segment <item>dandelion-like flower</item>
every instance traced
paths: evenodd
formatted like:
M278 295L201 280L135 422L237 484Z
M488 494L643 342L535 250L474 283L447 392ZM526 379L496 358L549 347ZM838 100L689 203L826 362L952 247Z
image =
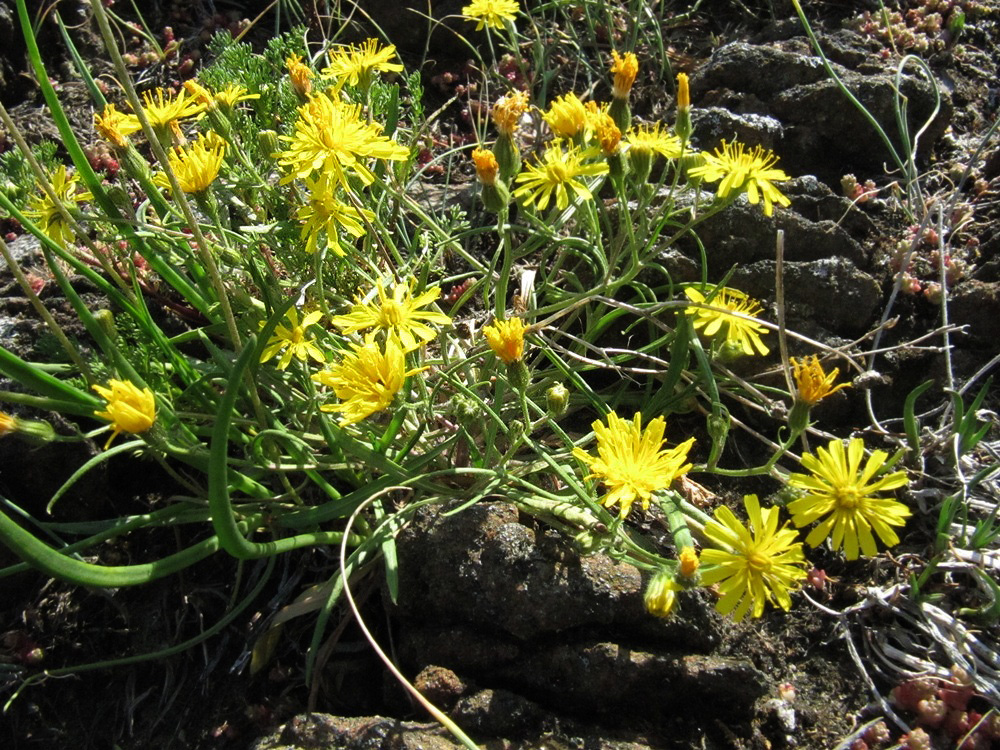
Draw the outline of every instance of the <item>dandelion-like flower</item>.
M725 327L725 343L746 355L754 355L754 348L760 355L766 355L770 350L762 341L761 336L767 333L767 329L752 319L760 313L762 309L759 303L741 291L725 287L718 289L709 303L702 292L692 287L688 287L684 290L687 297L694 303L711 305L723 309L688 308L686 313L694 318L693 325L708 337L713 337Z
M528 100L526 92L520 91L515 91L498 100L493 106L491 116L499 132L510 137L515 131L528 106Z
M13 432L17 432L19 419L3 412L0 412L0 437Z
M772 216L774 202L787 207L791 201L771 183L791 179L783 171L774 167L778 158L771 150L766 151L759 145L747 152L743 143L727 143L723 140L722 147L713 153L702 152L701 156L706 161L703 165L692 168L688 173L690 177L701 178L708 182L722 181L717 190L718 198L725 199L745 191L751 204L757 204L763 199L765 216Z
M172 134L176 141L182 141L183 137L177 121L201 114L206 109L204 105L189 97L186 91L182 89L175 94L160 88L150 91L143 92L143 105L142 109L154 130L159 134Z
M577 178L583 176L597 176L607 174L609 168L605 160L586 163L587 159L597 156L598 152L592 149L582 151L575 146L565 150L558 142L549 145L536 164L528 164L525 171L518 175L514 182L521 185L513 193L514 198L521 199L525 205L536 204L539 211L545 211L554 195L557 208L563 211L569 204L569 189L582 199L593 199L591 191Z
M341 403L320 406L323 411L340 413L342 417L338 423L342 426L359 422L372 414L389 407L397 393L402 389L406 378L427 368L421 368L405 371L405 354L398 338L391 334L386 339L384 347L380 347L373 332L366 336L363 344L352 343L353 352L346 353L339 364L312 376L313 380L332 389Z
M829 373L825 373L817 355L810 355L801 360L790 358L797 392L795 398L797 402L801 402L810 407L832 394L844 388L850 387L850 383L845 382L834 386L833 384L839 374L839 368L835 368Z
M101 114L95 114L94 119L95 129L100 136L122 150L127 147L127 137L132 134L142 129L137 117L133 114L127 114L118 111L113 103L108 103Z
M575 93L571 92L552 101L549 110L543 113L542 117L557 138L571 139L586 128L588 124L588 112L584 104Z
M679 564L679 574L686 578L691 578L698 570L700 566L700 561L697 553L693 547L688 546L682 548L678 556Z
M307 329L318 322L322 317L321 311L314 311L305 315L300 324L296 307L291 307L285 315L289 325L278 324L260 356L260 363L266 362L281 353L277 368L282 371L290 365L293 356L303 363L309 358L320 363L325 363L324 353L316 345L313 338L307 334Z
M524 344L524 336L528 328L520 317L512 317L505 320L495 320L492 324L483 327L482 332L494 354L503 362L508 365L521 360L523 356Z
M788 480L789 486L805 490L808 494L788 504L794 524L800 528L825 517L807 536L806 543L814 547L830 536L834 550L842 547L848 560L858 559L859 551L868 557L878 554L873 531L886 546L894 546L900 540L892 526L903 526L911 512L906 506L892 498L880 497L877 493L905 486L908 479L904 471L891 472L876 479L885 466L887 454L880 450L872 451L862 470L861 465L865 452L862 438L853 438L845 450L843 442L835 439L826 448L818 447L816 455L803 453L801 464L810 474L792 473Z
M591 472L586 478L598 478L609 491L601 501L607 508L620 504L620 516L625 519L637 497L641 500L643 509L648 509L652 493L667 489L674 480L688 472L693 465L686 462L688 454L695 441L692 437L672 449L663 451L665 424L663 417L656 417L643 429L641 425L641 415L638 411L631 422L621 419L614 411L608 415L606 426L600 419L591 423L597 440L597 457L593 456L578 448L574 448L573 455L588 465Z
M795 531L784 526L778 529L779 508L762 509L755 494L743 498L748 517L748 526L744 526L728 507L722 506L715 510L715 519L706 524L704 534L720 548L706 548L701 552L702 569L701 582L706 585L719 584L721 596L715 607L722 615L732 614L737 622L749 613L754 617L761 617L766 601L787 611L791 605L790 593L796 590L807 575L805 568L806 561Z
M339 85L347 84L352 86L365 85L370 81L373 72L401 72L404 68L400 63L391 61L396 57L396 46L390 45L379 49L377 39L370 38L359 45L340 46L329 50L329 64L321 73L326 77L336 78Z
M334 174L339 183L347 186L349 174L358 177L364 185L371 185L376 178L365 162L369 159L405 160L410 152L404 147L382 134L380 125L365 121L359 105L347 104L326 94L311 96L300 108L294 135L278 137L289 143L289 149L276 155L281 165L290 168L291 172L281 181L286 183L296 178L305 178L317 171Z
M155 398L153 393L148 387L141 389L129 381L111 379L106 386L95 385L91 387L108 402L104 411L96 411L94 416L110 421L113 427L113 431L104 447L107 448L118 434L125 432L133 434L143 433L152 427L156 418Z
M462 15L466 20L478 22L475 31L483 30L485 26L502 31L505 27L505 21L515 21L519 8L517 0L473 0L470 4L462 8Z
M613 84L613 99L624 99L628 97L638 72L638 63L636 55L631 52L626 52L622 57L616 50L612 50L612 64L610 70L614 75Z
M598 143L603 154L607 157L613 156L619 152L619 147L622 139L622 135L621 131L610 114L604 113L595 118L594 131L594 136Z
M181 190L185 193L196 194L205 191L216 179L223 163L226 142L214 132L198 136L197 140L186 147L176 147L168 156L169 167L176 177Z
M44 191L32 197L24 212L27 217L37 221L42 232L52 240L62 246L66 246L74 237L70 224L66 222L59 207L73 206L78 203L91 199L89 191L79 190L79 174L68 175L65 165L59 165L50 176L50 185L59 205Z
M334 254L342 257L346 254L340 245L339 231L343 230L355 238L365 235L364 221L371 221L375 218L374 213L364 208L360 209L338 198L335 185L325 174L316 178L307 178L308 200L296 211L296 216L303 224L300 237L306 241L306 251L311 254L317 250L320 233L325 232L327 239L327 245Z
M497 177L499 173L499 165L495 155L491 150L478 147L472 151L472 158L475 165L478 179L484 185L492 186L496 184Z
M312 86L311 81L315 75L311 68L303 62L301 57L297 54L291 54L285 61L286 66L293 87L300 96L305 97L311 92Z
M682 155L682 142L680 138L666 130L662 130L662 123L656 123L652 125L641 124L629 130L625 137L629 155L644 155L651 159L653 155L658 155L666 159L676 159Z
M452 321L446 314L435 311L419 309L433 303L440 295L440 287L432 287L413 297L412 284L397 283L389 297L380 280L376 286L377 299L369 302L360 297L346 315L334 316L330 321L345 334L357 333L372 328L382 329L397 337L405 351L413 350L434 338L438 333L431 325L447 325Z
M221 90L214 93L194 80L190 80L183 83L183 87L192 97L198 103L202 105L208 110L214 110L220 106L226 113L230 113L238 102L256 99L260 99L260 94L249 94L244 86L236 84L232 84Z

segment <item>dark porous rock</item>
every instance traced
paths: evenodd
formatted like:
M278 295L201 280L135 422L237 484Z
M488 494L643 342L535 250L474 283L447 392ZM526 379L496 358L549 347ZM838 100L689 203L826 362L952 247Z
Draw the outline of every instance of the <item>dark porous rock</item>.
M760 145L773 150L777 148L783 137L783 128L781 122L773 117L754 113L738 114L721 107L709 107L692 109L692 124L701 144L716 144L722 141L736 141Z
M464 698L449 712L449 716L467 732L476 735L483 735L497 737L520 737L537 736L542 730L550 712L536 703L508 690L500 689L484 689Z
M254 742L250 750L380 750L384 748L394 748L398 750L450 750L463 746L437 723L404 722L384 717L343 717L317 713L298 715L272 733Z
M714 638L711 627L693 611L691 617L657 620L647 615L643 603L644 580L637 568L599 553L581 557L559 534L540 532L519 522L517 509L507 503L481 503L451 516L434 511L426 512L397 539L400 576L397 615L417 622L432 622L439 628L463 624L525 641L541 636L586 627L613 626L617 632L648 632L652 627L661 637L696 650L710 648Z
M779 120L783 138L772 146L774 128L768 129L757 143L773 148L780 157L779 166L789 174L816 174L829 184L836 184L842 175L851 172L866 175L882 171L885 164L895 167L890 152L864 115L843 93L803 37L761 44L734 42L719 48L692 80L693 102L705 108L722 107L741 117L736 120L745 122L750 115ZM843 83L881 125L902 158L906 158L897 129L895 110L905 96L909 132L913 135L925 127L917 153L926 157L935 141L947 130L952 114L952 105L946 92L941 92L940 107L935 111L937 85L906 68L897 87L894 71L872 71L861 64L869 54L868 44L858 35L844 29L836 36L837 59L858 68L854 70L834 61L831 65ZM694 131L702 148L715 148L723 138L732 138L713 126L704 132ZM724 121L716 114L710 120Z
M435 705L444 709L450 709L462 695L469 691L470 685L451 670L437 666L431 665L424 668L414 679L413 683L417 690Z
M770 687L768 677L744 660L715 656L654 653L609 642L574 644L558 642L535 653L532 658L499 668L495 677L518 686L519 690L551 705L571 706L582 715L596 716L606 723L626 722L642 717L650 721L664 718L679 707L686 706L692 711L694 706L725 706L727 715L745 717L751 714L756 700L767 692Z
M971 279L962 282L949 292L949 303L950 323L966 327L969 343L976 345L991 345L995 347L1000 333L1000 282L990 282Z
M817 324L830 333L848 336L858 336L868 331L875 320L882 297L879 285L873 277L858 269L848 258L835 257L806 262L785 262L783 272L787 321L790 328L799 328L799 320ZM730 280L731 285L758 299L770 299L774 297L776 263L772 259L741 266L736 269Z

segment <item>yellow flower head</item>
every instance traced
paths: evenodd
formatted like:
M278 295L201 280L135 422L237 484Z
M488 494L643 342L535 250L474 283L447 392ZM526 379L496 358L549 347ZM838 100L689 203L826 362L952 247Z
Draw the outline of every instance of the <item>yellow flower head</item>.
M683 586L675 581L670 571L662 570L651 579L644 592L644 604L648 613L661 618L668 617L672 612L676 599L676 592L683 590Z
M515 178L515 183L520 185L513 193L514 198L521 199L525 205L537 204L538 211L544 211L555 194L557 208L563 211L569 204L569 188L581 199L593 199L592 192L576 178L583 176L596 176L606 174L609 169L605 161L585 163L585 160L599 155L596 150L581 151L577 146L565 150L560 143L556 142L548 146L537 163L527 165L525 170Z
M678 110L690 109L690 101L689 80L686 73L681 72L677 74L677 84L676 105Z
M183 89L175 94L168 92L161 88L143 93L143 111L154 130L165 131L169 129L177 140L181 140L181 133L177 121L201 114L206 109L204 105L188 97L187 92Z
M679 571L682 576L689 578L693 576L698 570L700 563L698 555L693 547L685 547L680 551L679 558Z
M221 90L214 93L214 102L222 108L227 113L231 112L238 102L251 100L260 98L260 94L248 94L246 88L237 84L232 84Z
M266 362L282 352L277 368L282 371L290 365L293 356L303 363L309 358L320 363L326 362L323 353L316 345L313 338L308 336L307 329L318 322L322 316L322 312L314 311L306 314L300 324L296 307L291 307L286 314L289 325L278 324L260 356L260 363Z
M727 143L723 140L722 147L713 153L702 152L703 165L693 168L688 173L690 177L701 178L708 182L722 180L717 191L718 197L724 200L745 191L751 204L756 205L763 198L765 216L772 216L774 203L784 206L790 205L790 200L771 183L791 179L783 171L774 167L778 158L772 151L766 151L759 145L747 152L743 143Z
M502 31L505 27L504 21L515 21L519 8L517 0L473 0L470 4L462 8L462 15L466 20L478 22L475 31L483 30L485 26Z
M419 309L433 303L440 295L440 287L432 287L413 297L412 284L397 283L389 297L380 280L376 286L377 300L367 301L360 296L347 315L333 316L331 323L347 335L372 328L382 329L396 337L405 351L413 350L434 338L438 333L431 325L448 325L452 320L446 315L436 311Z
M598 478L609 491L601 501L608 508L618 504L622 519L627 516L634 501L640 498L643 509L648 509L652 493L669 488L673 481L689 471L693 465L685 462L695 439L691 437L671 450L663 450L665 423L664 417L657 417L648 423L645 429L641 429L641 414L637 412L631 422L622 419L614 412L610 412L607 425L598 420L591 423L596 436L598 456L594 457L579 448L574 448L573 455L588 465L591 472L586 478Z
M406 378L427 368L405 371L405 354L397 337L391 333L386 339L384 348L380 347L373 332L367 335L363 344L351 343L354 351L346 354L339 364L312 376L313 380L332 389L341 403L320 406L322 411L342 413L342 417L339 422L341 426L356 423L374 413L389 408L396 394L402 389Z
M790 593L798 589L801 581L807 577L805 557L795 531L786 527L778 528L779 508L762 509L755 494L743 498L749 522L745 527L728 507L720 506L714 513L715 519L705 525L704 535L720 548L704 548L700 559L707 567L702 569L701 582L706 585L719 584L721 596L715 607L722 615L732 614L737 622L749 613L760 618L766 601L787 611L791 605Z
M306 251L311 254L317 250L320 232L325 232L327 239L327 247L335 254L342 257L346 254L340 244L339 230L343 230L355 238L365 235L364 221L371 222L375 218L374 213L364 208L359 209L339 198L336 191L337 185L326 174L315 178L305 178L308 195L307 201L297 209L296 218L303 223L300 237L306 241Z
M176 147L168 156L169 167L176 177L181 190L186 193L200 193L206 190L217 177L222 165L225 151L225 141L213 131L200 135L196 141L186 147Z
M498 100L493 106L491 115L494 123L500 133L509 136L513 135L520 122L521 118L527 109L528 105L528 98L526 92L520 91L515 91Z
M483 185L494 186L500 169L495 155L491 150L478 147L472 151L472 158L475 164L478 179Z
M328 51L329 65L322 72L323 76L335 78L340 86L347 84L352 86L367 85L373 72L401 72L404 68L400 63L391 61L396 57L396 46L390 45L379 49L377 39L370 38L356 46L339 46Z
M627 51L624 56L620 56L616 49L611 51L613 60L610 70L614 75L613 88L613 99L624 99L628 97L638 72L638 64L636 54Z
M754 348L760 355L765 355L770 351L760 337L767 333L767 329L752 319L762 311L760 304L741 291L725 287L719 288L710 301L706 301L706 295L693 287L687 287L684 291L689 300L698 304L708 304L720 309L693 307L687 309L687 314L692 316L695 329L700 329L706 337L714 337L725 325L725 343L746 355L754 355Z
M891 498L879 497L876 493L905 486L908 478L903 470L876 478L886 464L887 454L880 450L873 451L862 469L861 464L865 453L863 439L854 437L845 450L843 442L835 439L826 448L818 447L816 455L804 453L801 460L802 465L810 474L791 473L788 480L789 486L805 490L808 494L788 504L796 527L803 527L825 516L806 538L806 543L815 547L830 535L833 549L843 548L848 560L858 559L859 551L868 557L878 554L872 530L886 546L896 545L900 539L891 527L904 525L911 512L905 505Z
M92 385L93 389L108 402L104 411L96 411L94 416L110 421L114 429L105 446L105 450L120 432L138 434L146 431L153 426L156 416L155 400L153 392L148 388L139 388L130 382L113 379L108 382L108 386Z
M48 237L62 246L66 246L74 237L70 224L65 220L60 207L72 207L76 204L91 199L91 194L85 190L78 190L79 177L77 173L68 176L65 165L59 165L50 176L50 185L58 203L54 202L47 192L43 191L30 199L24 214L29 218L36 220L42 232Z
M496 320L490 325L483 327L482 332L492 350L499 359L506 364L511 364L522 359L524 346L524 336L528 328L520 317L513 317L506 320Z
M617 153L622 139L622 133L609 113L602 113L594 119L594 131L595 137L599 144L602 152L606 156L611 156Z
M588 124L588 112L584 104L575 93L571 92L553 100L548 111L543 113L542 117L557 138L571 139L586 128Z
M280 140L289 141L289 150L276 154L280 164L290 168L291 173L282 180L285 184L296 178L306 178L316 171L327 172L335 175L338 182L346 187L348 183L348 174L358 177L364 185L371 185L376 178L366 164L369 159L405 160L409 154L408 149L383 135L381 126L376 123L369 123L363 116L359 105L345 103L326 94L312 96L300 107L294 136L280 136Z
M127 136L141 130L141 126L136 115L122 113L117 110L114 104L108 103L101 114L95 114L94 119L95 129L100 136L118 148L124 149L127 145Z
M640 155L650 158L655 154L667 159L674 159L680 157L682 153L682 143L680 138L666 130L662 130L662 123L657 123L653 125L641 124L629 130L625 138L630 156Z
M311 81L315 74L306 64L302 62L302 58L297 54L291 54L285 61L286 67L289 73L290 80L294 89L300 96L305 97L311 92L312 86Z
M801 402L811 407L823 399L841 389L850 387L850 383L843 383L832 386L839 373L839 368L835 368L828 374L824 372L823 368L816 355L811 355L802 360L794 358L790 360L796 385L796 401Z
M18 428L18 424L19 420L16 418L3 412L0 412L0 437L1 437L12 432L16 432Z

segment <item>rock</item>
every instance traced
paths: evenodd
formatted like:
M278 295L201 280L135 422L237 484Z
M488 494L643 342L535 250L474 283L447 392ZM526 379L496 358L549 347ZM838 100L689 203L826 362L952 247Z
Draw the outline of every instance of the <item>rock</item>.
M1000 329L998 322L1000 318L1000 282L988 282L970 279L957 284L949 293L949 303L950 323L966 327L970 343L995 346Z
M399 750L452 750L463 746L437 723L406 722L383 717L340 717L327 714L312 713L298 715L272 733L254 742L250 750L376 750L390 747Z
M441 667L431 665L423 669L413 680L414 687L429 700L440 708L449 709L456 703L459 698L469 690L470 686L451 670Z
M692 98L696 108L722 107L733 113L730 122L744 125L743 131L760 139L752 141L774 149L780 158L779 167L791 174L815 174L830 184L835 184L843 174L851 172L863 175L882 172L884 164L895 167L889 150L860 110L850 102L802 37L795 39L757 44L737 41L721 47L692 79ZM845 86L864 105L889 136L901 158L906 158L896 125L897 89L905 99L910 137L930 121L920 139L918 154L926 157L934 143L947 129L953 110L947 93L942 91L939 109L935 110L937 84L914 74L912 67L906 69L897 88L894 71L870 70L862 64L870 56L866 42L856 33L844 29L836 34L836 59L865 69L862 73L835 62L830 63ZM726 118L717 114L699 116L707 122L706 131L694 130L702 149L713 149L722 138L733 138L733 133L724 133ZM770 123L777 119L780 128Z
M541 706L509 690L497 689L486 689L461 699L449 715L469 734L499 737L518 737L537 736L542 730L546 719L551 713Z

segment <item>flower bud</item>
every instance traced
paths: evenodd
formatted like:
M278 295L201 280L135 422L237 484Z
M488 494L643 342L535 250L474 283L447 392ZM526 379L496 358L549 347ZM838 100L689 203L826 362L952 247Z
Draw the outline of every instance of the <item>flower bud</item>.
M681 140L685 142L689 140L692 132L692 126L690 112L690 97L688 80L688 76L684 73L679 73L677 77L677 110L675 126L675 133Z
M658 617L666 617L670 615L676 600L676 594L682 587L677 584L671 572L666 570L661 570L654 575L647 586L644 593L644 602L647 612Z
M546 404L549 415L553 417L559 417L566 413L568 407L570 394L567 388L561 384L555 384L546 390Z

